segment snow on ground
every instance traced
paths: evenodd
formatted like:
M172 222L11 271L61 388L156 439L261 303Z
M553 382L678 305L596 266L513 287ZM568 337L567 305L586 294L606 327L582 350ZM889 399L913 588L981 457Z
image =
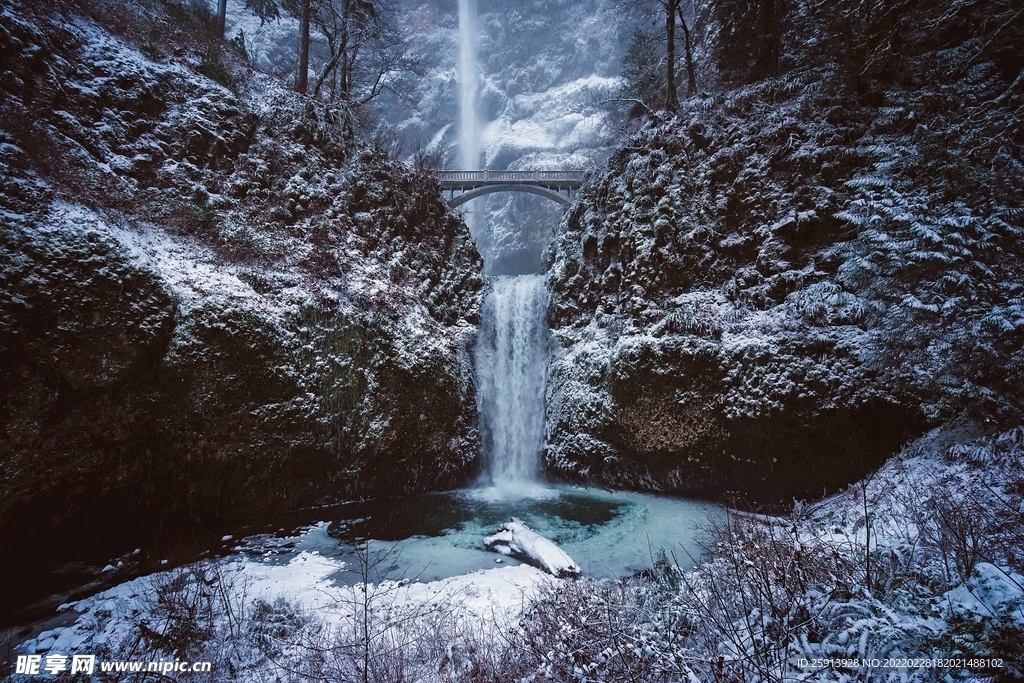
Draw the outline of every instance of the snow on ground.
M110 232L138 261L158 272L175 293L181 313L186 314L212 296L220 297L239 304L243 303L268 313L276 308L268 297L262 296L236 276L241 267L234 265L219 265L211 250L199 243L169 236L165 231L144 226L132 230L110 225ZM293 288L289 288L298 298L294 303L300 303L304 298Z
M421 613L424 607L442 609L462 620L507 628L531 600L558 581L540 570L526 565L502 567L426 583L405 580L366 584L345 585L337 580L340 573L355 569L344 561L326 557L314 550L301 552L282 565L269 558L229 557L134 579L88 598L61 606L61 611L72 610L79 615L73 624L44 631L16 648L20 654L93 654L98 648L115 646L131 636L143 623L152 630L159 619L154 616L160 593L184 571L199 569L207 576L216 575L232 601L241 601L246 612L257 603L273 604L281 598L296 610L315 615L322 624L340 630L356 616L365 595L378 602L378 609L386 609L394 613Z
M1021 560L1015 549L1021 541L1020 515L1024 514L1020 467L1024 453L1024 426L997 433L986 433L981 427L969 424L933 431L909 445L876 472L839 493L799 511L806 521L798 526L802 539L816 537L835 547L868 549L876 559L875 582L886 581L886 572L896 572L900 563L906 563L931 580L931 590L938 589L929 599L936 614L947 620L964 619L982 624L991 620L1002 629L1024 628L1024 577L1018 572Z
M952 611L956 613L977 615L981 617L1003 617L1012 622L1019 628L1024 628L1024 576L983 561L977 565L966 582L942 595Z
M838 538L862 544L868 542L864 514L864 495L871 523L872 545L892 544L914 539L924 530L918 526L922 516L912 508L942 494L950 503L966 500L981 492L1012 500L1005 490L1009 482L997 474L1012 461L1009 457L1004 462L986 463L994 451L1011 457L1020 453L1024 428L1018 428L993 437L986 437L977 426L965 426L954 429L935 430L909 445L877 471L857 484L812 506L808 511L812 520Z

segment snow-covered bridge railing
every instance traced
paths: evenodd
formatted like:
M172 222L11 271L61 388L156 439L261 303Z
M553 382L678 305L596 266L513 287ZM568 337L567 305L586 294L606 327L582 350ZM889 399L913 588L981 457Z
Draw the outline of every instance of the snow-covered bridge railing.
M453 170L438 172L441 188L449 197L448 204L454 208L476 197L496 192L526 192L543 196L567 206L572 202L574 192L583 184L584 171L568 170L542 171L538 170L518 171L505 171L483 170L475 171Z

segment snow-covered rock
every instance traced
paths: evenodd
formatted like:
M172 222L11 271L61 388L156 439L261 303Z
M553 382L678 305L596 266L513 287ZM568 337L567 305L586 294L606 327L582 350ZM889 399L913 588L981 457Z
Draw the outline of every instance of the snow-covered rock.
M578 565L556 544L532 530L520 519L513 517L509 522L501 524L497 533L484 538L483 543L485 548L504 555L508 555L537 567L558 578L579 576L581 571Z

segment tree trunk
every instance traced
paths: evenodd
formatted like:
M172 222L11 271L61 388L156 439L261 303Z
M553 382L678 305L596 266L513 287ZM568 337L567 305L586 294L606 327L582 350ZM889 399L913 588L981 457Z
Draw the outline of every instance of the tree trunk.
M778 74L780 41L779 34L779 24L775 0L762 0L761 4L762 36L761 52L758 58L759 78Z
M692 43L690 30L683 15L682 4L677 2L677 12L684 35L685 62L687 71L688 89L688 96L692 96L696 94L696 82L695 67L693 57Z
M224 38L226 27L226 10L227 0L219 0L216 18L216 26L215 28L218 38Z
M353 29L352 9L350 0L342 0L342 32L339 53L342 57L338 69L339 95L343 108L343 140L348 146L355 140L355 127L352 97L352 75L355 58L359 47L357 37L352 35Z
M314 98L318 97L323 85L327 80L327 78L333 74L337 67L344 57L344 53L339 50L335 51L335 47L332 41L329 45L329 49L331 53L331 58L324 66L321 71L314 86L313 93Z
M675 31L676 9L680 0L664 0L667 49L666 58L667 76L665 109L669 112L675 112L678 108L678 99L675 80Z
M298 71L295 82L295 91L306 94L308 86L308 75L309 55L310 33L309 27L310 13L310 0L302 0L301 6L299 36L299 60Z
M340 98L345 102L347 107L351 98L349 83L350 61L350 48L349 44L350 30L350 8L348 0L342 0L342 22L339 52L341 56L339 77L340 93Z

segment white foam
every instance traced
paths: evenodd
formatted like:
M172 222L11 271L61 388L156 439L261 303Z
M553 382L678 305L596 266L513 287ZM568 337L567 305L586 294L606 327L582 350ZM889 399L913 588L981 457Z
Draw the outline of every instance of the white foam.
M478 400L484 439L484 455L489 480L497 489L511 492L538 480L545 425L544 399L547 363L547 334L546 313L548 297L546 279L543 275L496 276L485 306L484 321L477 347Z
M465 496L470 499L488 503L521 500L540 500L557 498L562 493L559 489L534 481L504 481L491 485L470 489L465 492Z

